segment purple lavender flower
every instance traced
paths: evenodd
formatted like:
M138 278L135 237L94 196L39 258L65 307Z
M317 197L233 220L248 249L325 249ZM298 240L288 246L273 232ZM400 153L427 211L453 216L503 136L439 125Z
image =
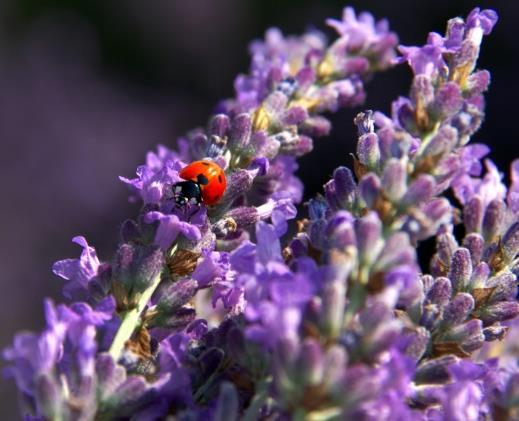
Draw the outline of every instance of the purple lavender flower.
M52 269L54 273L68 281L64 288L63 293L69 299L83 299L88 296L89 284L101 275L105 267L101 264L93 247L89 246L85 238L81 236L73 237L73 242L79 245L83 248L81 255L79 259L68 259L59 261L54 264Z

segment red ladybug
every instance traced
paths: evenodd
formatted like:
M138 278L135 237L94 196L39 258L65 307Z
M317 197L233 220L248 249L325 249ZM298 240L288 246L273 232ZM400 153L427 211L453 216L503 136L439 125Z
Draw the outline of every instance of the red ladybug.
M187 180L175 184L174 189L176 203L182 206L188 203L199 204L202 202L207 205L211 205L215 204L221 199L226 188L226 178L223 169L218 165L211 161L200 160L191 163L182 169L179 174L180 178Z

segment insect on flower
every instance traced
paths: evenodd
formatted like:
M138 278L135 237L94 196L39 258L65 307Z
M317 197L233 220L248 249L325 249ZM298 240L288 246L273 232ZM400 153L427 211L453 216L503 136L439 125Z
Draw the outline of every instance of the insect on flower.
M174 184L175 201L180 207L190 203L198 205L202 202L207 205L211 205L215 204L221 199L226 188L226 178L223 169L218 165L211 161L201 160L190 163L180 171L179 175L184 181Z

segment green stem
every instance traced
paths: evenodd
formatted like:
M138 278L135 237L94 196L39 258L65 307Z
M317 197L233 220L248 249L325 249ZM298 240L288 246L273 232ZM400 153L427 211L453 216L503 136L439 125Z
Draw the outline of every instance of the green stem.
M116 363L118 361L124 348L126 343L131 337L136 328L140 323L140 316L159 284L161 279L161 272L158 272L152 280L148 288L144 290L137 303L136 307L126 312L122 315L122 321L108 352ZM175 243L170 252L170 256L173 256L177 249L177 245Z
M129 339L140 322L140 316L141 314L161 280L161 274L160 272L153 278L149 287L144 291L140 297L136 307L126 312L122 315L122 321L109 350L109 353L112 357L114 361L118 361L126 343Z

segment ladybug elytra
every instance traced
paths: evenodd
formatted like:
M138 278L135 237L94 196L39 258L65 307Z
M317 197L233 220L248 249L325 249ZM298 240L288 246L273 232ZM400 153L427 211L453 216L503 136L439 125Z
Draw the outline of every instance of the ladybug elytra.
M180 179L187 180L175 184L174 189L176 203L181 206L188 204L186 203L198 204L203 203L207 205L212 205L217 203L221 199L226 188L226 178L223 169L218 165L211 161L201 160L190 163L179 172Z

